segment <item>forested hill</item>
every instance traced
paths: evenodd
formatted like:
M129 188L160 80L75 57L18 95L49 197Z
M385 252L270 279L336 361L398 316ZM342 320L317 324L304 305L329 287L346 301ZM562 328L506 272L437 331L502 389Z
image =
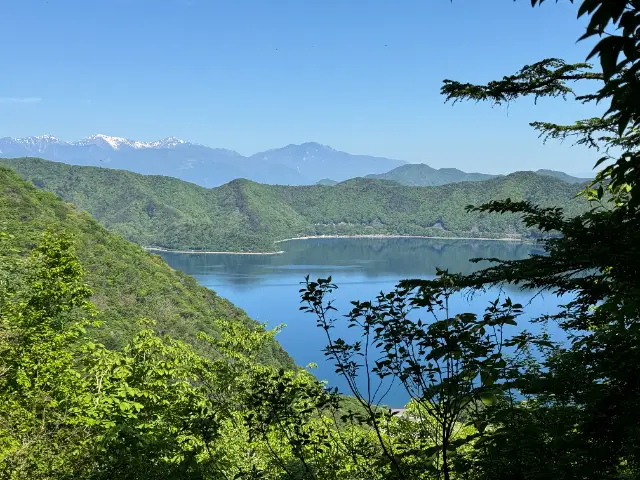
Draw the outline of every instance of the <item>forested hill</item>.
M5 167L0 166L0 232L12 233L20 254L33 248L39 243L44 229L51 228L73 234L77 253L87 273L87 281L93 292L92 300L100 311L99 317L104 326L91 332L97 339L109 347L120 347L139 330L138 320L145 319L156 321L158 331L195 344L206 355L216 355L196 341L196 335L202 331L214 336L218 330L216 319L235 321L251 327L259 327L243 311L207 288L198 285L195 279L171 268L158 256L149 253L118 235L109 232L88 214L46 192L41 191L20 179L16 174ZM293 367L293 360L273 341L261 355L262 360L273 365ZM100 183L94 189L107 198L107 183ZM104 204L107 210L117 204L119 195L115 195L110 204Z
M550 176L559 179L568 183L575 183L584 184L589 182L593 179L589 178L582 178L569 175L563 172L559 171L544 169L540 169L535 172L542 175Z
M446 168L436 169L424 164L406 164L382 174L371 174L366 176L366 178L374 178L386 180L393 180L403 185L412 186L437 186L451 183L467 181L484 181L496 177L496 175L492 175L480 173L467 173L455 168Z
M373 178L385 180L391 180L406 186L438 186L451 183L471 181L483 181L503 176L480 173L468 173L455 168L444 168L436 169L424 164L405 164L385 173L368 175L364 178ZM590 182L590 178L581 178L572 176L560 171L540 169L535 172L540 175L553 177L568 183L575 183L584 184Z
M529 172L521 172L480 182L463 182L434 187L412 187L385 180L358 178L330 186L316 185L295 187L258 184L247 180L236 180L211 190L169 177L147 176L119 170L73 166L32 158L1 160L24 178L89 212L106 227L141 245L167 248L221 251L277 251L276 240L311 235L355 235L378 234L516 238L538 235L535 231L526 228L517 216L467 213L465 206L497 199L528 200L544 206L564 206L571 215L587 208L584 200L574 198L583 185L566 183L558 179Z

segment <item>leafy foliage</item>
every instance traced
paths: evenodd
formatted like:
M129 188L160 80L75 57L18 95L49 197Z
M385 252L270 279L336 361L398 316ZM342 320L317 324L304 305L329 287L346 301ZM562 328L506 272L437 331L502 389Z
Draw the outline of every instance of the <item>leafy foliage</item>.
M140 318L151 318L156 320L155 330L198 345L201 352L210 355L214 354L210 346L197 341L198 332L203 332L216 337L219 333L218 319L235 321L252 328L261 328L242 311L212 291L198 285L195 279L172 269L156 255L152 255L117 235L108 232L87 214L61 201L51 194L43 192L27 184L6 168L0 167L0 232L11 233L11 250L6 252L0 270L0 283L4 275L12 279L9 283L17 282L19 275L8 270L10 265L32 250L39 243L41 231L50 228L73 235L80 260L87 274L87 282L92 291L92 301L99 310L104 329L89 329L95 339L110 347L120 347L127 343L139 329L136 320ZM265 347L262 358L265 362L292 368L293 362L277 343Z
M106 478L129 479L195 478L210 479L339 479L386 478L388 470L370 429L358 423L340 419L344 401L339 395L329 392L306 372L279 369L259 363L259 353L272 341L274 332L248 329L238 322L226 321L219 337L199 336L217 351L216 359L206 358L185 342L156 334L151 321L143 321L139 331L120 350L110 350L88 337L86 327L99 328L94 307L88 300L92 293L81 277L84 273L68 236L50 232L31 255L15 262L12 272L21 274L19 283L3 284L0 300L0 479ZM3 254L11 251L6 234L0 247Z
M29 268L23 288L12 288L0 297L1 338L0 389L2 396L0 403L0 454L3 476L11 475L39 477L43 470L56 471L64 467L60 463L60 455L74 453L68 451L72 446L61 440L67 437L82 438L82 433L65 421L65 417L78 418L78 392L73 386L79 379L73 367L75 356L69 347L79 338L93 313L88 298L92 292L80 281L82 270L78 262L68 251L70 245L67 239L53 239L49 236L26 263Z
M353 302L354 310L346 316L350 325L362 332L362 341L350 344L330 334L335 320L328 316L333 307L323 298L335 288L327 279L307 283L302 298L328 337L327 353L335 362L338 370L350 381L362 370L365 375L391 376L414 394L414 402L437 406L432 418L446 426L446 412L452 412L450 398L439 390L460 372L471 384L464 394L490 383L496 396L482 408L455 413L454 422L466 417L476 429L471 449L455 449L449 466L444 441L434 447L444 459L439 471L446 478L542 479L547 478L637 478L640 469L639 374L640 292L638 278L640 215L638 189L638 73L640 6L634 1L582 0L578 16L590 15L584 38L604 34L589 57L599 55L603 73L592 73L588 63L572 64L552 58L525 67L515 74L482 86L446 80L442 89L448 100L471 100L504 103L525 96L567 98L575 93L569 84L576 81L601 82L596 92L575 98L580 102L609 101L611 105L602 118L582 120L570 126L536 122L532 125L548 138L574 137L577 142L607 152L598 163L602 169L591 185L580 193L592 202L590 210L575 215L557 206L539 205L536 201L508 198L468 207L469 211L496 214L519 214L526 226L561 235L543 240L545 252L523 260L488 259L495 265L466 276L441 273L444 284L428 280L405 280L392 293L381 293L376 302ZM545 335L533 336L526 332L500 342L489 343L480 335L454 335L467 318L475 334L493 323L479 324L472 314L459 313L441 329L437 318L431 323L408 319L409 306L425 306L429 312L452 288L474 292L489 285L514 284L529 289L570 295L560 312L536 320L557 322L568 334L567 344L552 344ZM498 355L490 372L472 370L465 376L467 366L484 365L475 357L487 358L485 346L510 346L516 349L508 359ZM505 323L514 323L520 307L504 301ZM349 386L366 407L375 404L376 398L362 395L354 381ZM373 366L368 359L368 345L382 347ZM415 436L411 445L423 453L428 451ZM435 386L440 395L433 396L432 389L416 389L416 385ZM447 357L445 375L435 360ZM399 478L413 478L398 469ZM497 301L488 308L499 313ZM440 375L434 379L428 375L433 369ZM462 369L451 368L462 359ZM611 24L614 33L605 31ZM531 0L534 6L543 0Z
M417 454L428 459L427 465L436 473L441 472L447 480L451 474L451 451L475 439L486 427L486 423L474 421L466 435L458 434L464 418L483 403L493 404L502 390L495 385L508 366L501 349L517 344L512 340L506 340L502 331L505 325L514 325L523 307L506 298L501 305L498 300L491 304L481 319L471 313L452 315L449 309L449 298L459 291L460 276L439 270L437 280L421 281L419 289L401 284L392 292L379 295L375 302L352 302L355 308L347 315L349 327L362 331L361 339L351 344L330 334L338 320L330 315L336 310L327 298L337 287L329 278L312 282L307 278L302 293L303 309L317 317L318 327L326 333L328 342L325 353L336 365L336 371L345 377L353 394L368 414L368 419L379 436L384 453L393 463L395 473L400 478L412 478L417 472L406 471L393 449L393 443L385 444L381 434L383 420L373 407L381 402L389 388L387 379L398 381L407 392L413 404L411 414L414 421L431 428L416 429L411 448L415 449L415 443L422 444ZM410 319L411 312L423 310L427 318ZM366 377L366 388L362 390L358 381L359 374Z

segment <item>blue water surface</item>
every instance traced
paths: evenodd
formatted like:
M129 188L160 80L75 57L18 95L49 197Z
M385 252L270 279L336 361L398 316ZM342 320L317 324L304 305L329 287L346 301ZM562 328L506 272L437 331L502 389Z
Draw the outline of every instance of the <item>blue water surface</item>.
M488 263L475 264L468 261L473 257L511 259L525 258L531 253L540 253L539 247L515 242L394 238L376 238L328 239L293 240L280 244L285 253L274 255L187 254L162 252L162 256L172 267L194 276L203 285L212 289L246 311L249 316L272 327L281 324L287 324L276 338L299 365L318 364L312 371L320 379L348 394L347 382L335 372L333 363L324 358L323 349L327 342L324 331L318 328L312 315L300 311L300 284L308 273L312 279L331 277L339 287L333 296L339 314L347 313L351 307L350 300L373 300L378 293L392 290L399 280L409 278L433 278L437 267L451 271L468 273ZM526 313L512 332L525 328L536 333L543 327L539 324L528 324L529 319L557 311L558 298L551 294L537 295L514 288L502 290L494 289L470 298L460 295L453 299L450 306L452 312L471 312L482 314L490 301L507 295L515 302L524 304ZM385 384L379 393L388 391L382 403L397 407L404 405L409 397L402 387ZM357 332L346 328L346 321L332 331L333 335L353 340ZM553 338L560 338L562 332L554 325L549 325L549 332Z

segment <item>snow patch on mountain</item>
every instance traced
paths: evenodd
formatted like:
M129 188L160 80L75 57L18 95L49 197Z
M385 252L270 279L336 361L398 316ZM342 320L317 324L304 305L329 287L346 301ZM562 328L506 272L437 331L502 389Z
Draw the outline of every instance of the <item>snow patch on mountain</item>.
M159 140L151 142L145 142L101 134L96 134L78 141L68 142L51 135L33 136L21 138L16 138L8 137L0 138L1 143L18 145L23 146L36 151L43 151L48 145L85 146L94 145L115 150L121 150L122 148L145 149L155 149L174 148L180 145L195 145L184 141L175 137L169 137Z
M35 145L44 144L68 144L68 142L61 141L60 139L51 135L44 135L42 136L33 136L22 138L15 139L10 137L6 137L2 139L12 141L18 144L31 146Z
M97 134L73 143L75 145L90 145L107 146L115 150L119 150L123 148L144 149L148 149L173 148L186 142L180 139L174 137L170 137L152 142L144 142L118 137L101 134Z
M103 147L107 146L115 150L119 150L122 146L128 146L134 148L135 142L124 138L104 135L105 134L97 134L73 143L76 145L83 146L90 145L103 146Z
M175 137L167 137L167 138L146 144L144 144L148 146L145 148L173 148L179 145L187 143L183 140L179 139Z

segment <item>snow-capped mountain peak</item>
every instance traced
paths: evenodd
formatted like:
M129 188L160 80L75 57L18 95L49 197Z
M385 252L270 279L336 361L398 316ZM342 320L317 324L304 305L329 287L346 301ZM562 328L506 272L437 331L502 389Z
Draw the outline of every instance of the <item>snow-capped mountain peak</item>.
M32 136L23 138L13 139L16 143L27 145L41 144L44 143L60 144L67 143L62 141L56 137L51 135L43 135L41 136Z
M79 145L88 145L107 146L115 150L118 150L124 146L135 148L134 146L136 142L123 138L119 137L110 136L102 134L97 134L86 138L74 143L74 144Z
M144 149L152 148L156 149L163 148L172 148L178 145L186 143L184 141L174 137L170 137L152 142L144 142L118 137L101 134L97 134L73 143L76 145L96 145L105 147L107 146L115 150L119 150L123 148Z
M79 165L129 170L140 174L170 176L207 187L214 187L238 178L243 178L267 184L298 185L314 183L331 173L331 178L336 181L373 174L382 174L405 163L398 160L362 155L352 155L315 142L304 142L262 152L246 157L237 152L189 142L173 137L141 141L103 134L96 134L80 140L66 141L50 135L21 138L0 138L0 158L40 157L46 160Z
M48 146L53 145L76 146L80 147L85 146L96 146L106 149L118 150L130 148L133 149L166 149L174 148L180 145L197 145L191 144L175 137L170 137L150 142L142 142L121 137L111 136L103 134L96 134L77 141L68 142L51 135L34 136L19 138L5 137L0 139L0 143L7 144L11 144L28 148L36 152L41 151Z
M65 143L56 137L51 135L41 135L43 136L27 137L29 139L34 139L43 141L47 141L55 143Z
M38 154L43 153L48 150L48 147L60 145L69 145L69 143L61 140L51 135L43 135L41 136L33 136L21 138L16 138L8 137L0 138L0 153L4 154L11 153L14 149L18 149L30 154Z
M169 137L153 142L149 143L147 148L171 148L181 144L187 143L183 140L174 137Z

